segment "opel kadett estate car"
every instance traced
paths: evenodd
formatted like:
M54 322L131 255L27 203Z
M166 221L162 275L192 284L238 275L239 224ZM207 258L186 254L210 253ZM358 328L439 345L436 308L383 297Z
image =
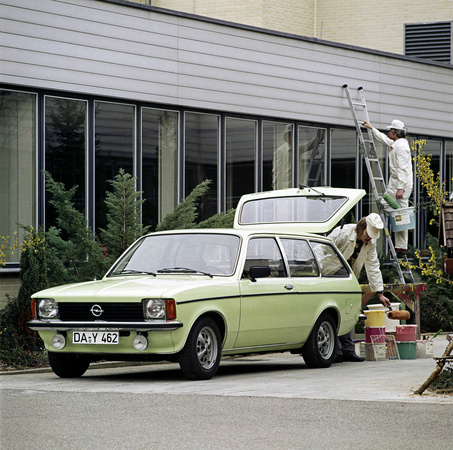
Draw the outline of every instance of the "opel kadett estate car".
M38 292L32 296L33 319L27 325L38 331L47 348L52 369L59 377L80 377L88 369L90 362L98 360L137 361L164 360L178 362L184 375L191 379L208 379L216 374L222 356L285 351L301 354L307 367L320 368L330 366L334 360L337 335L347 334L357 322L361 306L361 289L348 264L329 239L320 234L328 232L365 194L364 190L324 188L290 189L242 196L237 208L234 229L211 229L179 230L153 233L140 238L123 254L101 280L55 287Z

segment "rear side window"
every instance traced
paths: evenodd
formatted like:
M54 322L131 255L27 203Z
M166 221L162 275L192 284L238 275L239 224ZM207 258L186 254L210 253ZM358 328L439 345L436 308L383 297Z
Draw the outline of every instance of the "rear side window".
M281 239L282 245L286 254L290 270L291 277L314 277L319 276L319 272L317 263L314 254L307 241L298 239L290 239L284 238Z
M331 277L344 277L349 276L349 271L347 267L332 245L315 241L309 241L312 247L316 256L321 272L322 276Z
M250 278L250 267L255 266L265 266L270 268L270 277L287 277L282 256L275 238L254 238L249 241L246 257L246 260L242 277L245 278Z

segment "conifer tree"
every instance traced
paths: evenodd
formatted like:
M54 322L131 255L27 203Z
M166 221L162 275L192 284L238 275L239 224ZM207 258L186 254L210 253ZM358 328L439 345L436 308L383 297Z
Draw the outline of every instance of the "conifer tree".
M18 324L10 324L15 330L16 336L20 344L24 349L33 350L37 350L43 347L42 341L37 333L26 326L26 322L32 319L31 304L31 295L38 291L45 289L48 285L47 276L46 254L44 244L44 236L41 229L38 233L31 226L28 233L25 237L21 246L20 270L20 275L21 285L18 294L17 302L19 315L18 318Z
M201 198L207 191L212 180L205 180L195 187L191 193L174 209L174 211L166 215L162 222L156 227L156 231L172 230L179 229L186 229L195 228L197 224L195 221L198 216L197 210L197 206Z
M235 209L231 209L224 213L218 213L199 223L195 228L233 228L234 223Z
M113 180L107 181L113 186L113 192L107 192L105 202L108 208L106 229L100 229L100 234L102 243L107 246L110 258L116 260L136 239L149 231L149 227L143 227L140 216L141 206L145 200L139 199L143 191L137 192L135 189L135 184L136 178L127 173L121 168Z
M107 269L107 265L102 253L101 244L96 240L85 216L75 208L72 198L77 190L77 185L66 191L64 184L54 181L50 173L45 172L47 190L52 196L49 202L56 208L57 216L56 222L58 227L50 227L45 236L46 240L47 258L49 269L50 284L55 285L73 282L86 281L102 277ZM63 239L61 235L63 230L68 237Z

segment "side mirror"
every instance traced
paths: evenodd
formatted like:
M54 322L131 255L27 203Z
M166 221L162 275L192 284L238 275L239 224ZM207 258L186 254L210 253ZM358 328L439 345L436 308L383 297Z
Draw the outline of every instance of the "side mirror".
M267 266L253 266L251 267L250 268L250 278L252 282L256 282L257 277L258 278L262 278L269 277L270 275L270 268Z

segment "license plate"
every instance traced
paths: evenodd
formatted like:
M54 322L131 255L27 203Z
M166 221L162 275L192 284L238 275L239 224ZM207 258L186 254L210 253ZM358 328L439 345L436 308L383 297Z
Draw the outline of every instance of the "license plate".
M73 331L72 344L119 344L119 332L98 332L92 331L93 332L84 331L86 332L81 332Z

